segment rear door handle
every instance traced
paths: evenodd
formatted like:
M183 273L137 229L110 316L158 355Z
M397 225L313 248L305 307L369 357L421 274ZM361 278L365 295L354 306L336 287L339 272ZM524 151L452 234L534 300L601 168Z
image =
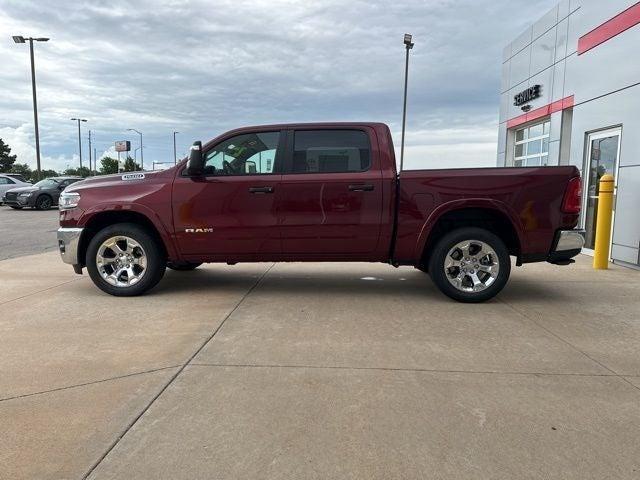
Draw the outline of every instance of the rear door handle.
M274 188L270 186L265 186L267 187L249 187L249 191L250 193L259 194L272 193L274 192Z
M355 191L353 192L359 191L363 191L361 192L368 191L373 191L374 189L374 185L368 184L353 184L348 187L349 191Z

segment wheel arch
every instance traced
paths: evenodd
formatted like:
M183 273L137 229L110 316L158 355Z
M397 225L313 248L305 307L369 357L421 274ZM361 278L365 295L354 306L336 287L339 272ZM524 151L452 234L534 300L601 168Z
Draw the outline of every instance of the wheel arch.
M80 239L78 250L78 258L84 267L84 261L88 247L92 239L99 231L108 226L119 223L129 223L140 225L154 237L160 246L163 253L166 258L176 258L176 252L171 240L166 240L167 234L160 225L159 226L146 214L136 210L101 210L88 215L83 215L83 233Z
M417 248L416 256L419 260L420 265L426 266L428 264L432 248L439 239L447 233L455 229L465 227L476 227L486 229L497 235L505 243L510 255L515 256L520 262L523 240L520 234L522 230L518 218L509 211L507 207L495 202L487 202L483 201L473 202L466 201L464 202L451 202L434 211L425 224L421 232Z

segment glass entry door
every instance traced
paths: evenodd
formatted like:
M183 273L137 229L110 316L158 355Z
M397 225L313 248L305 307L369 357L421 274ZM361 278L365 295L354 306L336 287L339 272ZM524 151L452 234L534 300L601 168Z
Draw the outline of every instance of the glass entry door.
M585 240L585 249L593 251L595 244L595 238L599 189L599 182L604 174L612 174L615 178L615 183L617 187L617 171L620 147L621 128L597 132L588 136L587 159L583 176L585 184L586 199L584 213L583 224L586 231Z

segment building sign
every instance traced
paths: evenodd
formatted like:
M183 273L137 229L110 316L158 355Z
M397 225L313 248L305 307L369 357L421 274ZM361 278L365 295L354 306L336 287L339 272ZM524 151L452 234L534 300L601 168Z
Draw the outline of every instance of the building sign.
M116 141L115 144L115 151L118 152L127 152L131 150L131 146L130 141Z
M520 106L524 105L541 96L541 85L535 85L519 93L514 96L514 106Z

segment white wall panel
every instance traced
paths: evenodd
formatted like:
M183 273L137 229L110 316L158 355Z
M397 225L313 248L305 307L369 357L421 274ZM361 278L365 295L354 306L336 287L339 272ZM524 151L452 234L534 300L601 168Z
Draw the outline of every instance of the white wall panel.
M510 62L510 80L509 84L510 88L520 84L529 78L530 70L530 60L531 46L529 46L513 56Z
M560 145L560 141L553 141L549 143L549 149L548 166L557 166L559 163Z
M565 71L566 61L562 60L554 65L553 85L552 90L552 101L562 100L564 97L572 94L572 92L567 92L565 95Z
M532 75L538 73L554 64L555 57L556 37L556 32L554 27L533 42L531 49L531 57L530 74Z
M511 45L511 54L512 56L516 54L521 50L530 44L532 40L532 27L529 27L514 40Z
M544 34L550 29L557 24L558 18L558 6L556 6L553 8L532 25L532 39L536 40L535 39Z
M563 0L559 2L558 7L558 20L560 20L564 19L569 15L570 7L570 0Z
M567 47L568 25L568 19L565 18L559 22L556 28L556 37L555 58L555 62L559 61L563 59L567 56Z
M583 102L608 93L640 82L640 62L638 58L638 46L640 46L640 24L620 34L604 43L581 55L573 55L567 59L567 69L565 79L565 92L573 92L576 96L576 103Z
M509 82L510 64L510 60L509 60L502 64L501 87L500 93L501 92L502 93L506 91L510 88Z

